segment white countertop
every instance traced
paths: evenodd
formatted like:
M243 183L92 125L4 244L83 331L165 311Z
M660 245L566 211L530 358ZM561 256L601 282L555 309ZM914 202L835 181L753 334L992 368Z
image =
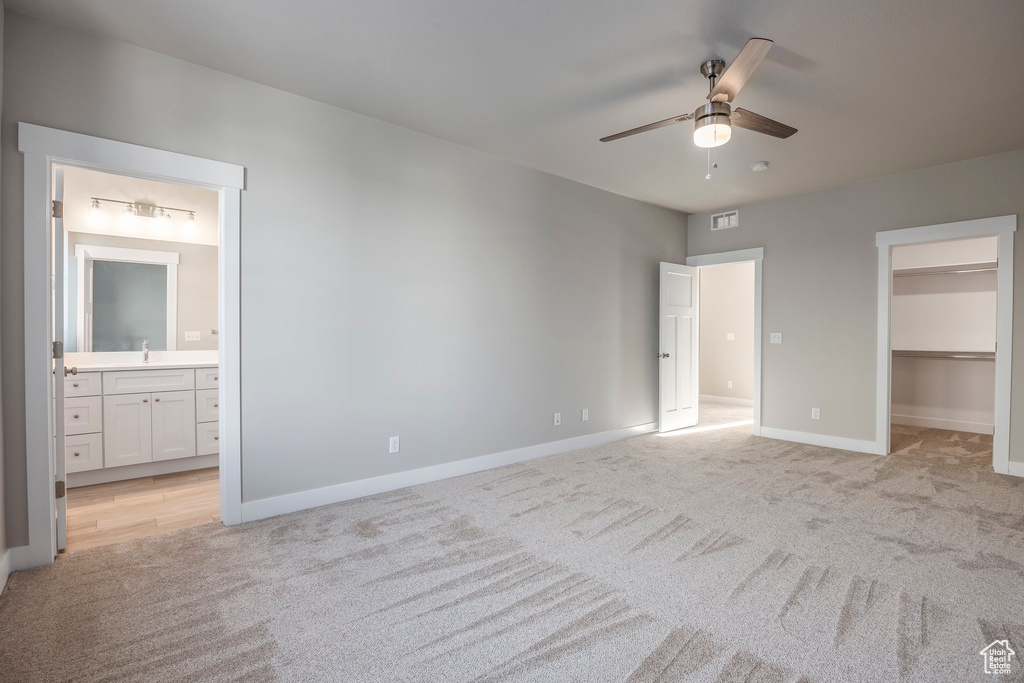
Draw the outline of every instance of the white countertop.
M76 367L81 372L120 371L194 368L202 368L217 367L218 363L214 362L161 362L139 363L113 363L79 364L67 367Z
M208 351L154 351L150 353L150 362L142 363L142 352L79 353L69 352L65 354L64 365L69 368L75 367L81 372L148 370L195 368L209 368L218 366L218 353L215 349Z

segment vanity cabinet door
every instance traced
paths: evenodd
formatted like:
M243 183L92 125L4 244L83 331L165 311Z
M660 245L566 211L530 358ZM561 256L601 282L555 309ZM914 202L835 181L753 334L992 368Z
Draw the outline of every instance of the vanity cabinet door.
M104 467L110 467L142 463L152 461L152 398L150 394L124 394L126 395L105 396L103 402L104 413L103 430L105 444L104 451Z
M152 460L157 461L196 456L196 416L194 391L152 393L152 439L153 447Z

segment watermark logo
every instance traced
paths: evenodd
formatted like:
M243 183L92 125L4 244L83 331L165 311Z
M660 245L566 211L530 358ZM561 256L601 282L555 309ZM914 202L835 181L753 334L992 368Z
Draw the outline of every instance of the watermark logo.
M1011 660L1015 655L1015 651L1011 649L1008 639L994 641L980 652L980 655L984 657L984 673L998 675L1002 674L1010 674L1012 665Z

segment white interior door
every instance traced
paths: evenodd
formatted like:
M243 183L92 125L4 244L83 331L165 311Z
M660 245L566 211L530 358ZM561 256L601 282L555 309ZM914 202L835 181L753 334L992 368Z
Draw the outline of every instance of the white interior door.
M54 468L56 541L57 549L62 551L66 546L66 473L64 367L63 353L54 353L53 376L54 414L51 421L54 426L53 452ZM52 264L52 319L53 341L58 342L62 352L63 347L65 324L65 300L66 296L65 269L67 254L67 243L63 220L63 171L61 167L53 166L53 211L51 243L53 247Z
M661 262L660 276L659 335L660 342L659 361L660 396L659 407L660 418L659 431L664 432L697 425L698 419L699 379L699 271L697 267Z

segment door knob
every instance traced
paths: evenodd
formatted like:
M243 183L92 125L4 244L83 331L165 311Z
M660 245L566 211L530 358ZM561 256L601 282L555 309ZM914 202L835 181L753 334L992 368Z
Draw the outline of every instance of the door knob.
M75 366L69 368L69 367L64 366L64 374L65 378L68 374L77 375L78 373L78 368Z
M667 353L662 353L657 357L662 358L669 358L671 354Z

